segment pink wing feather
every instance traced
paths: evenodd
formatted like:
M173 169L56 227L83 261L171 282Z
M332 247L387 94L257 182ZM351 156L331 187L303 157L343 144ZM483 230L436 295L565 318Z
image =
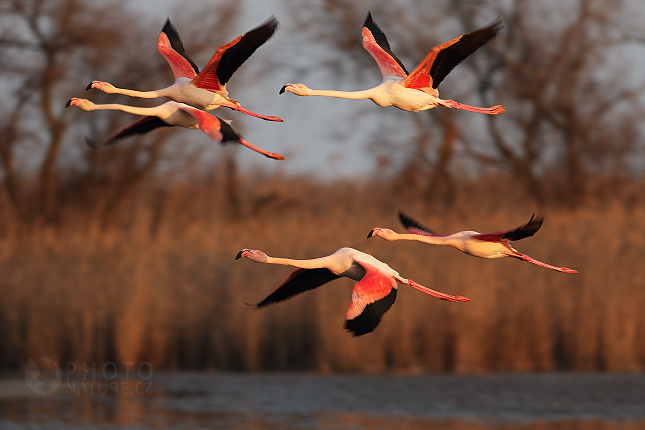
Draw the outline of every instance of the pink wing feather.
M368 13L362 31L362 46L369 52L376 62L381 72L383 78L389 77L406 78L407 72L401 62L391 50L389 44L385 35L378 25L372 19L371 13Z
M352 300L346 315L346 328L351 331L356 337L373 331L379 324L382 316L393 304L396 298L397 285L394 279L385 275L369 264L362 262L355 262L362 266L366 271L365 275L354 287L352 293Z
M166 59L172 70L175 80L182 77L193 79L197 76L198 70L197 66L190 59L185 53L183 45L176 30L172 25L168 19L159 36L157 48L158 52Z

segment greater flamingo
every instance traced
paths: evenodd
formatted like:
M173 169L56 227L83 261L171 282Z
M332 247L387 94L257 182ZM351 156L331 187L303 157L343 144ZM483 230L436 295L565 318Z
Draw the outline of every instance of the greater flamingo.
M528 223L507 231L480 233L473 231L463 231L449 235L440 235L422 226L406 214L399 212L400 220L410 234L399 234L389 229L381 228L374 228L366 237L379 236L388 241L403 240L410 240L439 245L449 245L469 255L487 259L492 259L506 257L513 257L545 268L567 273L579 273L575 270L563 267L556 267L539 261L517 251L511 246L510 242L533 236L540 229L544 218L532 216Z
M443 100L438 97L437 87L451 70L462 61L495 36L503 26L500 19L483 28L463 35L433 48L423 61L409 74L401 62L391 50L385 34L372 19L371 13L368 13L362 32L362 45L372 56L377 63L383 78L382 83L374 88L352 92L329 90L313 90L302 84L285 84L279 93L290 92L299 96L322 96L349 99L370 99L379 106L392 106L407 111L418 112L441 106L481 113L495 115L506 111L501 105L485 108L469 106L450 100Z
M201 72L195 64L186 54L181 40L177 31L168 19L160 33L157 48L169 64L175 77L175 83L169 87L154 91L139 91L117 88L109 83L101 81L94 81L88 85L86 89L95 88L107 93L128 95L133 97L148 98L168 97L177 102L184 103L202 110L212 110L220 106L236 110L243 113L266 120L284 122L279 117L261 115L247 110L241 107L239 102L228 98L226 84L234 72L264 43L273 35L278 25L276 18L272 16L266 23L240 36L231 42L219 48Z
M298 268L272 293L255 306L259 308L283 301L303 292L316 288L328 282L341 277L347 277L357 282L352 290L352 300L346 314L345 328L357 336L369 333L377 327L384 313L388 311L395 301L397 293L397 281L442 300L470 302L466 297L449 295L430 289L404 278L386 264L367 254L351 248L341 248L331 255L309 260L299 260L269 257L260 250L242 249L235 258L245 257L259 263L264 263L294 266Z
M66 107L77 106L85 111L102 110L118 110L145 117L109 137L100 144L92 140L86 138L86 143L92 147L103 146L136 134L145 134L159 127L170 126L177 126L201 130L214 140L223 144L227 142L234 141L255 151L267 157L280 160L285 159L281 155L265 151L251 144L238 135L226 121L203 111L182 103L170 101L155 107L135 107L117 104L104 104L98 105L86 99L72 98L67 102Z

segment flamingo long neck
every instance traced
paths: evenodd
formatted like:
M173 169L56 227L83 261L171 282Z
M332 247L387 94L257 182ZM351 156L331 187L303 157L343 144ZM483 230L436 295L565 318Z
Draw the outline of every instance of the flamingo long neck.
M151 91L140 91L127 89L117 88L115 86L114 91L115 94L120 94L132 97L143 98L149 99L154 98L167 97L170 93L169 87L157 90Z
M87 111L100 110L118 110L129 113L137 115L146 116L156 116L159 112L159 107L137 107L125 105L117 104L95 104L83 110L89 110Z
M374 95L373 89L364 90L360 91L351 91L325 90L317 90L309 89L306 91L306 95L311 96L321 96L339 98L356 100L365 99L371 99Z
M451 245L450 236L428 236L416 234L396 234L389 240L409 240L418 241L430 244L439 245Z
M284 258L268 257L266 263L271 264L285 265L292 266L304 269L329 268L329 256L324 257L307 260L301 260Z

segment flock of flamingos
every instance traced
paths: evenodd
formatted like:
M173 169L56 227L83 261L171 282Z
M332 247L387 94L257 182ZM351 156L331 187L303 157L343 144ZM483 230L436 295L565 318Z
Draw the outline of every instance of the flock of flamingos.
M251 144L234 131L229 122L206 112L223 106L264 120L283 122L279 117L262 115L242 108L238 101L228 98L226 84L236 70L263 44L273 35L279 23L273 16L265 23L219 48L201 72L187 55L176 30L168 19L159 37L157 49L170 65L175 78L174 85L154 91L138 91L118 88L106 82L94 81L87 86L108 93L144 98L168 97L172 100L158 106L146 108L115 104L97 105L86 99L72 98L65 107L76 106L86 111L106 109L123 111L144 117L101 142L85 139L91 147L103 146L134 135L147 133L159 127L178 126L200 130L219 143L236 142L270 158L283 160L281 155L266 151ZM385 35L368 13L362 31L362 46L373 56L384 78L379 85L367 90L350 92L310 89L302 84L285 84L280 91L302 96L314 95L350 99L369 99L380 106L394 106L405 111L418 112L440 106L480 113L496 115L506 110L500 105L487 108L475 107L439 98L437 87L454 67L494 37L503 26L500 18L484 27L434 47L422 62L410 73L391 50ZM245 257L259 263L287 265L297 268L277 289L254 307L260 308L277 303L341 277L347 277L358 282L353 287L351 303L346 314L345 328L356 337L372 332L395 301L397 293L397 281L442 300L469 302L467 297L445 294L425 287L411 280L401 277L397 271L370 255L351 248L341 248L331 255L315 259L301 260L271 257L258 250L242 249L235 258ZM542 225L544 218L532 216L528 223L510 230L484 233L464 231L448 235L439 235L400 211L399 217L408 234L399 234L384 228L374 228L367 237L378 236L386 240L412 240L438 245L450 245L468 255L489 259L512 257L563 273L578 273L571 269L553 266L536 260L515 250L510 243L534 235Z

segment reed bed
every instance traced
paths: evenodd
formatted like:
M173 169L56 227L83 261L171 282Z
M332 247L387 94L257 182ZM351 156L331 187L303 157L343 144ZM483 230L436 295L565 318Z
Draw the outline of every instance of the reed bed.
M449 210L431 211L417 193L378 182L317 184L304 178L285 178L278 175L262 178L250 176L240 179L239 209L233 212L219 191L209 183L168 185L151 181L130 194L110 225L100 225L81 204L71 205L60 224L24 224L5 209L0 234L0 367L23 367L28 358L47 357L57 362L150 362L155 369L204 369L237 371L308 370L323 372L371 372L606 371L645 371L645 274L641 261L645 253L645 205L615 197L596 200L574 210L546 207L539 210L547 218L541 230L532 238L514 244L518 250L548 263L578 269L579 275L562 274L511 259L488 261L467 256L451 248L408 242L389 242L365 236L374 227L389 227L401 232L396 215L400 208L439 232L500 230L524 223L537 209L501 179L464 184ZM472 303L447 303L400 285L397 301L374 333L354 339L342 328L353 282L343 279L258 312L243 303L260 301L286 278L293 269L233 259L241 248L261 249L270 255L305 259L327 255L344 246L357 248L386 262L403 275L431 288L472 298Z

